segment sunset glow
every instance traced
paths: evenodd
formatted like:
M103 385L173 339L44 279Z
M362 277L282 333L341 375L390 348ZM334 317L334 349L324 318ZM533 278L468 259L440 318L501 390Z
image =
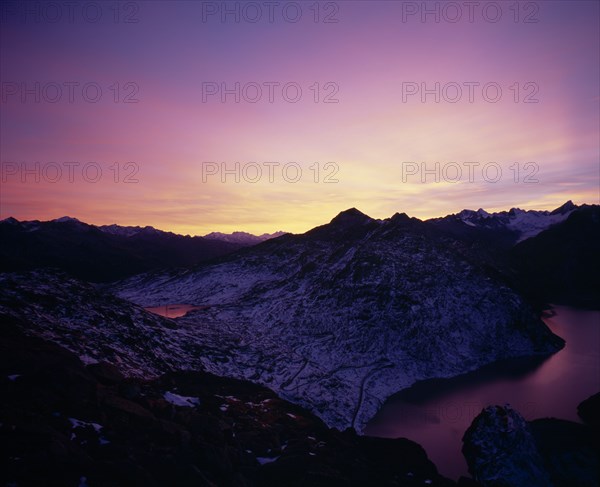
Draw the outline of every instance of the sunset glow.
M302 18L293 23L275 11L273 20L248 21L250 9L240 10L240 21L205 11L216 2L139 2L134 23L114 21L108 7L98 22L88 22L76 11L74 21L36 22L32 13L23 14L20 2L3 7L0 40L2 87L0 123L2 175L0 199L0 218L51 219L66 215L94 224L148 225L178 233L202 235L211 231L302 232L329 220L344 209L355 207L375 218L386 218L400 211L422 219L470 209L553 209L570 199L578 204L599 202L599 4L595 2L541 2L537 13L522 11L517 23L508 2L502 2L502 18L492 23L476 12L472 23L464 14L459 21L407 15L406 5L420 2L338 2L339 12L328 11L322 3L318 23L308 2L302 2ZM434 171L439 161L440 181L409 171L422 164ZM415 86L436 89L440 98L406 93ZM209 90L222 84L239 93L224 97ZM495 163L503 172L498 178L493 169L481 173L487 163ZM303 93L296 103L285 99L293 96L298 85ZM473 182L468 177L468 162L476 162ZM95 85L103 90L98 102L92 102ZM54 103L56 83L63 87L62 97ZM302 177L294 183L297 166L284 166L293 162L302 169ZM273 103L269 102L268 83L273 81ZM503 90L499 99L493 102L496 85ZM239 173L222 175L220 166ZM74 87L72 103L66 83ZM473 102L469 102L469 82L473 88ZM538 22L522 22L526 14ZM82 94L85 83L96 84ZM103 171L95 183L97 166Z

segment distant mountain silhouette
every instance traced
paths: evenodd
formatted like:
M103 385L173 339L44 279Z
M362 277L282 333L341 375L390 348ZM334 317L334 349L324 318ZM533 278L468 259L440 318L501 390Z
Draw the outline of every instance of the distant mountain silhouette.
M245 246L255 245L264 241L284 235L287 232L279 231L271 234L265 233L261 235L255 235L245 232L241 232L237 231L229 234L218 232L211 232L203 237L207 239L218 240L238 244Z
M53 221L19 221L11 217L0 222L0 272L52 267L60 268L79 278L92 282L109 282L158 268L188 266L230 253L241 248L244 244L204 238L178 235L149 227L93 226L67 216Z

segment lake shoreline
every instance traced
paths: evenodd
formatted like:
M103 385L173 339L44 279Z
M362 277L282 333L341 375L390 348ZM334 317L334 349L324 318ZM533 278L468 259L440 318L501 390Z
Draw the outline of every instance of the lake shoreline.
M431 379L419 382L391 396L369 422L363 433L371 436L390 437L405 437L421 444L443 475L454 479L469 474L461 452L462 436L476 415L486 406L510 404L528 420L550 417L582 423L577 414L577 404L600 390L598 371L600 356L594 344L598 344L600 312L595 310L578 309L562 306L554 306L542 314L542 318L551 331L566 341L565 347L551 355L522 357L494 362L471 372L447 379Z

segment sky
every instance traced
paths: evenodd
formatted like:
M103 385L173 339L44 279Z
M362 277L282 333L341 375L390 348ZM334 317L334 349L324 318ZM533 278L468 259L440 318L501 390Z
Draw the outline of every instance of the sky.
M409 2L397 1L203 2L181 1L98 2L58 2L4 2L0 8L0 70L2 97L0 101L0 218L47 220L68 215L93 224L149 225L182 234L202 235L212 231L301 232L326 222L345 209L355 207L375 218L386 218L399 211L424 219L469 209L553 209L570 199L577 203L599 203L600 133L599 1L485 2Z

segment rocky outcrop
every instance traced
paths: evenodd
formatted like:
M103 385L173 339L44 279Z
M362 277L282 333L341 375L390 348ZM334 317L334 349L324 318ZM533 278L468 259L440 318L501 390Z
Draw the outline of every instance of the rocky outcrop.
M555 419L542 419L526 422L520 414L508 406L491 406L484 409L475 419L463 437L463 453L467 461L470 473L484 486L497 487L519 487L523 486L566 487L574 486L585 487L597 486L600 480L599 445L598 435L590 427L567 421Z
M521 415L508 406L491 406L486 408L476 417L464 436L463 453L467 461L470 473L485 486L504 487L528 486L533 487L548 487L550 483L550 478L544 466L543 460L538 450L534 438L528 425Z

